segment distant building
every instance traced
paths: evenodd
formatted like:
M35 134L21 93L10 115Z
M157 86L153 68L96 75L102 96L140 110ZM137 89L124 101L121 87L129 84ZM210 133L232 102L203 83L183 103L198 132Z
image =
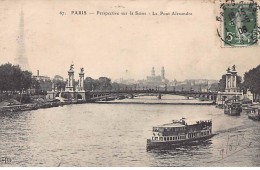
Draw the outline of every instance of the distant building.
M46 81L46 80L49 81L50 79L50 77L46 76L41 76L40 74L38 69L37 71L37 75L32 77L39 81L41 80Z
M163 66L161 69L161 75L156 75L155 73L155 69L156 68L152 67L151 76L147 76L145 83L145 85L149 87L150 88L163 87L167 86L167 85L169 82L169 80L165 78L165 70Z
M121 78L114 81L114 82L127 85L132 85L137 83L135 79L125 79Z
M140 80L137 81L132 78L129 78L129 74L128 70L126 70L124 78L120 78L120 79L114 81L114 82L123 84L128 85L134 85L133 87L136 89L142 90L145 89L156 89L161 88L165 89L169 83L169 81L165 76L165 69L163 66L161 69L161 75L156 75L154 66L153 68L152 66L151 75L146 77L146 79Z
M135 76L131 73L132 72L126 69L121 76L121 78L119 79L114 80L114 82L127 85L132 85L137 84L137 81L132 77Z
M200 79L187 79L183 82L186 82L186 84L193 85L200 85L198 84L210 85L216 83L218 83L218 81L216 80Z
M52 90L52 83L50 77L46 76L41 76L39 70L37 70L37 75L32 77L35 78L40 84L40 89L43 93L44 92Z

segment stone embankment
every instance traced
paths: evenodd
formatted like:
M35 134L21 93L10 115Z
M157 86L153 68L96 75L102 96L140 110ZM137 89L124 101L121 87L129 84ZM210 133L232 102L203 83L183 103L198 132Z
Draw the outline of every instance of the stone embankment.
M58 101L48 101L40 103L20 104L14 104L3 106L0 107L0 113L16 112L23 111L35 110L43 108L48 108L57 107L65 105L76 104L86 103L86 101L66 101L62 102Z

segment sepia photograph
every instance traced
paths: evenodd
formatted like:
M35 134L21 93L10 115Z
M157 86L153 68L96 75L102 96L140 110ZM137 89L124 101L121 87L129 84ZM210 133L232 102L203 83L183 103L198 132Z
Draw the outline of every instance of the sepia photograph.
M260 167L260 76L260 25L259 20L260 0L119 0L0 0L0 167Z

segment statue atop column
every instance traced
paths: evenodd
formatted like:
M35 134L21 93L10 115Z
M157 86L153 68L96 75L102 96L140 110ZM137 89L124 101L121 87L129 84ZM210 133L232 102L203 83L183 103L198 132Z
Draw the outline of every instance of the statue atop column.
M84 73L84 68L80 68L80 73Z
M232 67L232 71L236 71L236 66L234 64Z
M80 91L84 91L84 68L82 68L84 67L80 68L79 79L79 89Z
M70 67L70 71L73 71L74 67L74 64L71 64Z
M74 64L71 64L70 66L70 70L68 72L68 79L65 91L74 91L74 87L75 89L74 84L74 80L75 82L74 77Z
M226 69L227 73L230 73L230 69L231 70L229 66L227 70Z

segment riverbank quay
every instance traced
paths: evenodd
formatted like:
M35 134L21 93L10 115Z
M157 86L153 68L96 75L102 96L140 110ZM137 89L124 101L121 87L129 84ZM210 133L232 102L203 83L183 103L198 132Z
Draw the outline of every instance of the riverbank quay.
M103 101L85 100L68 100L64 101L54 100L46 100L39 98L41 99L34 100L30 103L26 104L22 104L18 102L14 103L5 102L5 105L0 105L0 113L7 113L12 112L27 111L41 109L43 109L55 107L61 107L65 105L80 104L88 103L105 104L135 104L142 105L140 104L147 105L215 105L215 103L213 102L201 102L189 103L181 102L173 103L153 102L148 102L150 103L137 101L131 101L117 100L116 99Z
M215 103L214 102L210 103L165 103L149 102L150 103L146 102L148 103L144 102L118 102L98 101L99 102L95 102L93 103L102 104L138 104L153 105L215 105Z
M27 111L41 109L56 107L62 106L65 105L78 104L87 103L87 101L78 100L76 101L64 101L62 102L55 100L51 101L43 101L35 103L23 104L8 104L0 106L0 113L16 112L23 111Z

